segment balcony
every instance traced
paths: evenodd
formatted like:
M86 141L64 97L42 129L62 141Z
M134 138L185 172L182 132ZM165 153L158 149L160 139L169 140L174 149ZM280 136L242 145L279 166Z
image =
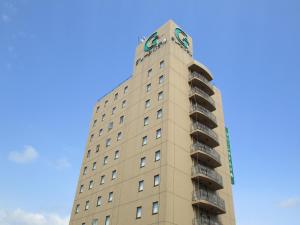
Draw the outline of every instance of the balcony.
M195 72L201 73L208 81L211 81L213 78L211 73L207 67L199 62L195 60L193 60L188 66L189 70Z
M201 142L211 147L212 148L219 146L219 143L217 134L212 130L208 127L198 122L193 122L191 126L191 136L195 139L197 140L201 140Z
M190 117L198 121L212 129L217 127L217 123L216 116L208 110L205 108L197 104L192 104L190 110Z
M193 219L193 225L223 225L216 219L218 218L214 217L210 216L211 217L202 217Z
M216 214L222 214L226 213L225 207L225 203L223 199L221 198L216 194L210 191L202 190L204 189L201 189L194 191L192 200L193 202L192 204L195 206L199 207L206 210L211 213Z
M191 72L189 76L189 82L192 86L196 86L205 91L210 96L214 94L214 91L213 86L205 77L202 73L195 72Z
M201 161L205 163L214 168L221 166L221 163L220 156L217 151L199 142L195 142L191 147L191 155L192 157Z
M192 87L191 89L189 98L192 100L193 100L200 104L207 109L211 111L214 111L216 109L215 102L209 95L200 89L196 87Z
M214 190L218 190L223 188L223 185L222 176L215 171L204 166L199 164L192 167L192 179L199 182L200 183L205 185L211 189Z

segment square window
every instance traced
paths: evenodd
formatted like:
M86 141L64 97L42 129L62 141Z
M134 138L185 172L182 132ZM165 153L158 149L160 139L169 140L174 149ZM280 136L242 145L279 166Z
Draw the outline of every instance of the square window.
M114 100L117 100L118 98L118 93L115 93Z
M150 99L149 99L145 101L145 108L149 108L150 106Z
M111 146L111 139L109 137L106 141L106 147L107 147Z
M154 187L159 186L160 182L160 176L159 175L155 175L154 178Z
M88 210L89 208L89 201L86 201L85 208L85 210Z
M142 207L140 206L136 208L136 219L140 219L142 215Z
M147 74L149 78L152 74L152 69L149 69Z
M117 141L120 141L122 138L122 132L119 132L117 135Z
M98 219L93 219L92 221L92 225L98 225Z
M93 187L93 181L92 179L89 183L89 189L92 189Z
M160 69L164 68L165 63L163 59L160 63Z
M141 168L145 167L146 163L146 157L142 157L140 161L140 168Z
M92 142L94 137L94 135L93 133L90 137L90 142Z
M112 111L112 115L114 115L116 111L116 107L113 107Z
M96 162L94 162L93 165L92 170L96 170Z
M144 120L144 126L147 126L149 123L149 117L145 117Z
M152 207L152 212L153 216L154 214L158 214L159 210L159 203L157 202L153 202Z
M87 225L84 223L82 223L82 225Z
M144 136L142 142L142 146L147 145L147 136Z
M160 150L159 150L155 152L155 161L159 161L160 159Z
M148 84L147 84L146 88L146 92L150 92L151 90L151 83L150 83Z
M105 156L103 160L103 165L106 165L108 162L108 156Z
M87 154L87 158L90 158L91 152L91 150L88 150Z
M116 179L117 177L117 172L118 171L114 170L112 172L112 180Z
M99 143L96 147L96 153L99 152L100 148L100 147Z
M161 75L159 78L159 84L162 84L164 81L164 75Z
M102 117L102 121L106 120L105 119L106 114L103 114Z
M99 131L99 135L100 137L103 133L103 129L100 129Z
M157 112L157 119L158 119L162 118L163 114L162 108L161 110L160 108Z
M108 198L108 202L112 202L113 200L113 192L110 192Z
M158 129L156 132L156 139L162 138L161 137L161 129Z
M120 153L118 149L117 151L115 151L114 159L117 160L115 159L119 159L120 155Z
M100 185L104 184L105 182L105 175L102 175L100 179Z
M125 86L124 90L124 94L128 93L128 86Z
M97 106L96 110L96 114L99 110L100 108L100 106Z
M127 104L127 101L125 99L122 103L122 108L125 108Z
M105 225L110 225L110 216L106 216L105 221Z
M113 122L110 122L108 125L108 131L112 130L113 128Z
M138 188L139 193L140 192L144 190L144 180L140 180L142 181L139 181Z
M80 192L78 193L82 193L83 191L84 185L81 185L80 188Z
M124 123L124 116L121 116L120 119L119 123L122 124Z
M108 102L108 100L106 100L104 106L105 108L107 106Z
M163 92L159 92L158 95L158 101L161 101L163 98Z
M94 128L97 122L97 120L94 120L93 125Z
M102 197L100 196L98 196L97 201L97 205L95 206L101 206L102 202Z
M83 175L86 175L87 171L87 167L85 166L83 171Z
M80 204L77 204L75 210L75 212L76 214L80 212Z

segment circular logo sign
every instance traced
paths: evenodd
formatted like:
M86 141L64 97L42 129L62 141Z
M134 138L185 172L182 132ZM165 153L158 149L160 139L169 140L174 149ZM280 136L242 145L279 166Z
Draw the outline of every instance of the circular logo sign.
M187 38L187 36L184 31L179 28L176 28L175 31L175 36L179 43L184 46L185 49L186 47L186 50L189 46L189 42Z
M158 45L158 41L159 37L156 31L155 33L154 33L149 37L145 43L144 47L144 51L147 52L149 51L154 47Z

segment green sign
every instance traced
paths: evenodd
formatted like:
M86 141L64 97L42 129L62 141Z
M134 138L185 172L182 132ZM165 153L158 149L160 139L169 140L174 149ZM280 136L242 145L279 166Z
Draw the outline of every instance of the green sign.
M229 130L226 126L225 128L226 134L227 147L228 153L229 164L231 179L231 183L234 184L235 182L233 168L232 158L231 151L230 141L229 134Z
M155 33L154 33L149 37L145 43L144 47L144 51L147 52L148 52L153 48L158 45L158 41L159 37L156 31Z
M189 46L189 42L187 38L187 36L184 31L179 28L176 28L175 31L175 36L179 43L184 46L184 47L186 50Z

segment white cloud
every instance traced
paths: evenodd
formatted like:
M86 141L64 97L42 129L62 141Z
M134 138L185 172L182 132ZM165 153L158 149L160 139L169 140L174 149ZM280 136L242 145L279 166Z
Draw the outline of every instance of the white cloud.
M0 210L0 224L3 225L68 225L69 221L69 217L61 217L60 215L56 214L39 213L35 213L27 212L21 209L17 209L13 211Z
M66 159L65 158L61 158L61 159L56 160L54 163L55 168L58 169L65 169L71 167L71 163Z
M10 152L8 157L9 159L10 160L17 163L28 163L33 161L38 158L38 153L36 149L34 147L30 146L24 146L24 150L22 151L12 151Z
M294 197L295 198L290 198L286 199L281 202L280 201L279 207L284 208L294 208L300 206L300 198Z
M5 23L11 22L10 21L10 17L8 15L4 14L1 15L1 20Z

